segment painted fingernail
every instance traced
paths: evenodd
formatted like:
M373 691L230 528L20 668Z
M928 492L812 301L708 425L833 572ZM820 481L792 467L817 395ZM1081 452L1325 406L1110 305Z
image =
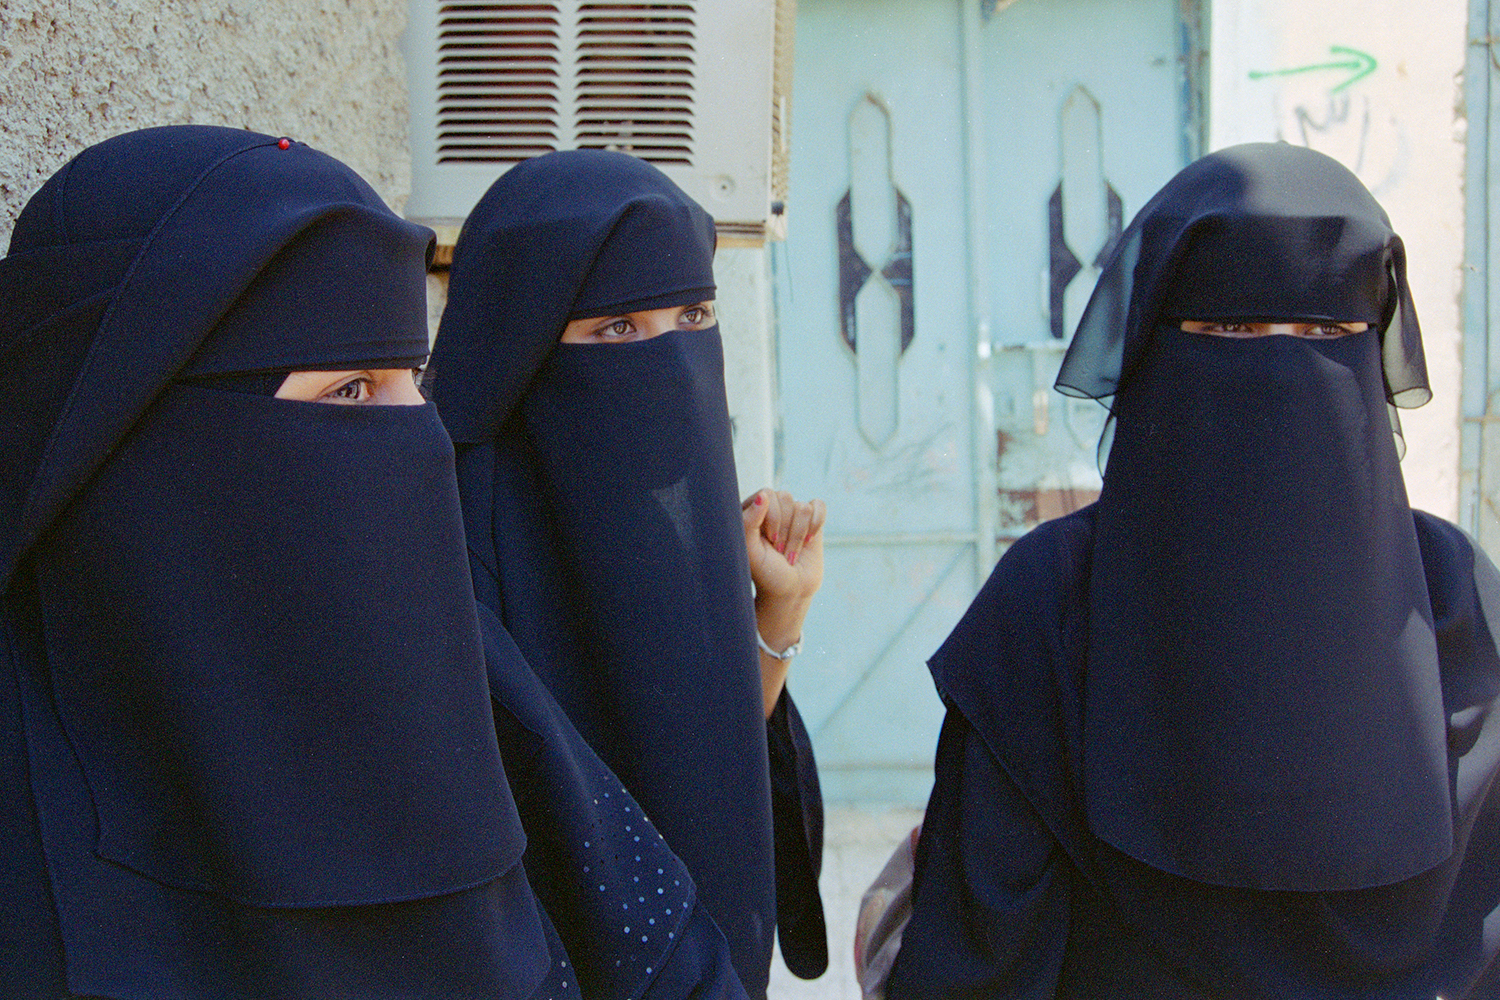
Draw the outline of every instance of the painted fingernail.
M765 499L763 494L757 493L754 499L754 504L757 506L761 506L765 504Z
M794 552L788 559L789 565L795 566L797 559L797 553Z

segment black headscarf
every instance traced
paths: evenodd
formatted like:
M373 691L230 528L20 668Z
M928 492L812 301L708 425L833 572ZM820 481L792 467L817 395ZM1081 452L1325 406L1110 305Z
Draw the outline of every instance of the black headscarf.
M528 996L552 970L546 925L519 869L525 841L500 763L463 544L451 446L432 406L334 407L225 390L209 377L273 369L340 369L415 364L427 351L423 276L432 234L397 218L350 169L302 144L230 129L184 126L129 133L87 149L45 184L19 217L0 275L3 420L0 424L0 555L24 755L70 991L115 996Z
M695 303L713 296L714 225L710 217L656 168L624 154L582 150L548 155L515 166L496 182L471 214L458 240L447 305L434 353L435 401L460 450L460 483L478 597L495 610L584 737L641 803L698 883L700 900L724 930L737 969L752 997L765 989L775 917L770 802L751 588L739 509L718 330L676 331L641 342L613 345L558 344L568 319Z
M1402 247L1382 210L1354 176L1328 157L1294 146L1264 144L1237 147L1205 157L1176 176L1135 218L1097 287L1057 381L1063 392L1112 398L1116 429L1098 509L1090 585L1083 774L1087 820L1099 838L1154 868L1215 885L1262 889L1339 890L1393 884L1440 864L1454 849L1445 724L1431 606L1386 404L1418 405L1429 397L1417 321L1406 287ZM1219 338L1176 329L1186 320L1368 322L1370 331L1337 339Z
M551 154L518 164L499 179L470 213L461 234L432 368L449 373L436 398L446 427L457 444L480 443L496 436L553 353L565 324L572 319L691 304L714 298L712 261L717 239L712 218L657 168L623 153L581 150Z
M1379 329L1388 398L1398 406L1417 407L1431 399L1417 318L1407 289L1404 247L1383 210L1355 176L1335 160L1305 148L1279 143L1256 143L1220 150L1188 165L1146 204L1123 234L1082 316L1056 383L1064 394L1107 400L1129 379L1163 318L1367 322Z

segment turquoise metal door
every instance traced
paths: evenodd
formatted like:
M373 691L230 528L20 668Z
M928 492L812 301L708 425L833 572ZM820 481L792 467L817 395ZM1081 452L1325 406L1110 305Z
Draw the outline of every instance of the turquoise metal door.
M824 497L830 506L826 582L807 624L807 650L791 680L815 740L829 800L925 802L941 709L923 664L961 615L1004 544L1031 526L1091 499L1099 487L1093 452L1103 413L1095 403L1070 403L1049 391L1065 340L1120 223L1196 151L1196 29L1181 0L1020 0L997 11L992 0L800 0L797 23L788 242L774 249L779 352L780 480L799 494Z

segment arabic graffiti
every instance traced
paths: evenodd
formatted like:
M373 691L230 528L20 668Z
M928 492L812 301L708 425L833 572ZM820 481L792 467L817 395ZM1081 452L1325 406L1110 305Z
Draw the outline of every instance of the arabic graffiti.
M1375 71L1378 65L1377 60L1369 54L1349 47L1333 45L1329 49L1330 55L1349 57L1327 62L1267 71L1253 70L1248 72L1249 79L1256 80L1272 77L1299 75L1314 72L1344 70L1350 71L1351 75L1328 91L1331 95L1339 93Z
M1330 92L1325 113L1320 118L1306 105L1296 105L1294 112L1301 144L1311 149L1323 149L1338 140L1341 131L1346 139L1341 145L1341 155L1348 156L1353 151L1353 159L1346 164L1357 173L1364 171L1371 128L1371 110L1368 98L1363 98L1356 109L1348 96L1336 97ZM1356 135L1358 142L1349 142Z
M1329 45L1329 59L1280 68L1249 70L1247 78L1271 89L1267 96L1275 110L1275 138L1325 152L1351 167L1378 196L1400 182L1406 171L1411 150L1404 130L1392 114L1379 86L1354 86L1370 79L1380 65L1373 54L1345 45Z

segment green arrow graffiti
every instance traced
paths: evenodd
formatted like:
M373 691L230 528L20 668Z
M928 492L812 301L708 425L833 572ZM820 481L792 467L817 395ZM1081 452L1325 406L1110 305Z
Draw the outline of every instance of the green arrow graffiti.
M1330 70L1347 70L1352 72L1350 77L1331 89L1329 93L1336 93L1347 88L1374 71L1378 64L1376 59L1367 53L1355 49L1342 46L1330 46L1330 54L1336 56L1345 56L1349 58L1328 62L1277 70L1263 71L1253 70L1248 73L1249 79L1256 80L1270 77L1296 75L1310 72Z

